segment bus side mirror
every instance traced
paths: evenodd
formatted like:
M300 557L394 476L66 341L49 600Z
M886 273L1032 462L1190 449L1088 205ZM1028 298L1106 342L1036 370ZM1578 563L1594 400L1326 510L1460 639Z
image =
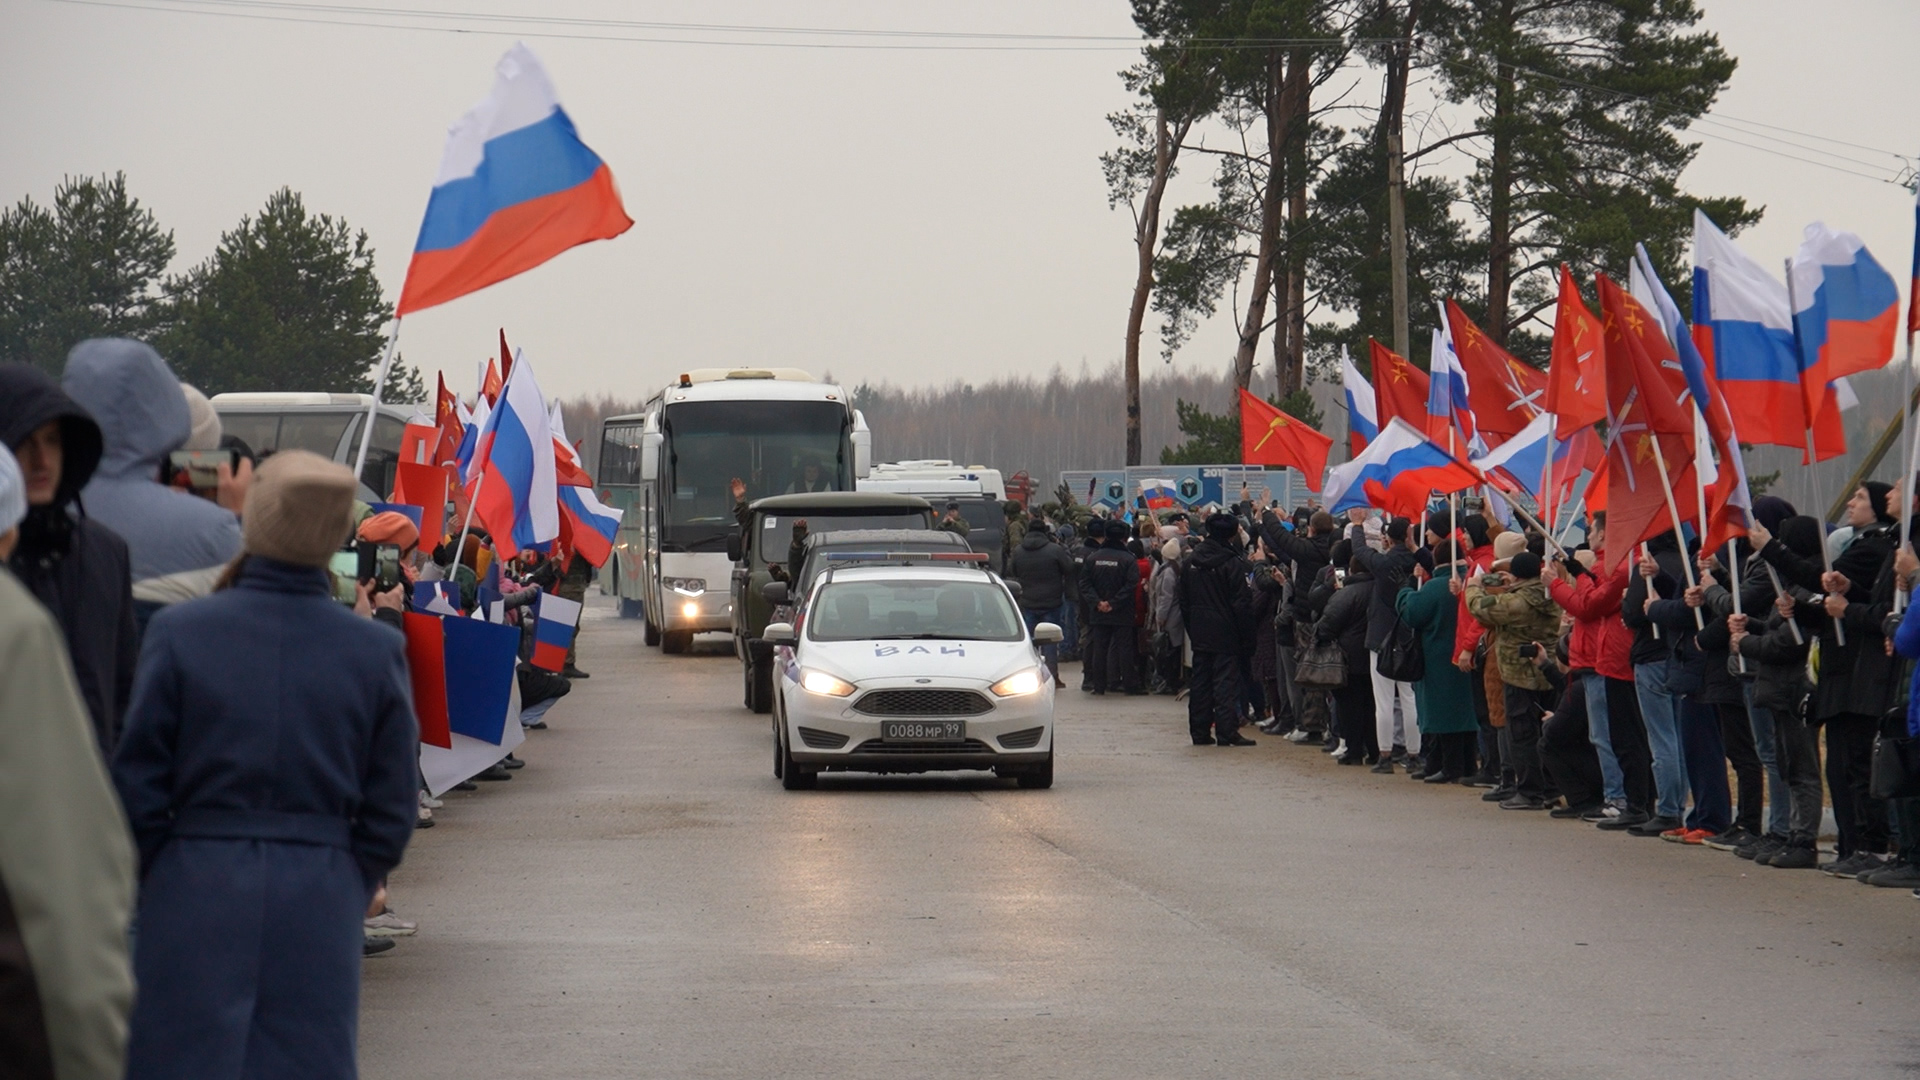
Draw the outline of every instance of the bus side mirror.
M854 475L856 479L865 479L870 475L872 463L872 437L863 415L859 410L855 410L853 430L850 435L854 454Z
M729 561L738 563L743 557L742 534L736 529L728 534L726 552Z
M640 452L640 477L643 482L652 482L658 479L663 435L659 433L644 433L642 437Z

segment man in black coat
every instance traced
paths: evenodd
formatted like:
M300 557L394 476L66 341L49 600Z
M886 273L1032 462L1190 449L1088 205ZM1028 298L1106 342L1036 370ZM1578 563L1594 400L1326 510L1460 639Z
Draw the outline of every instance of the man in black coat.
M1138 684L1134 653L1134 596L1140 577L1138 561L1127 546L1128 531L1123 522L1094 519L1088 523L1089 539L1105 541L1088 552L1081 566L1079 588L1088 609L1089 634L1084 661L1087 677L1086 686L1094 695L1103 695L1111 688L1120 688L1130 695L1145 693Z
M1249 746L1256 742L1239 734L1244 688L1241 681L1241 658L1248 653L1253 636L1246 624L1251 602L1249 576L1252 570L1238 547L1238 521L1230 514L1218 513L1206 519L1206 538L1182 564L1179 586L1180 605L1193 655L1188 702L1190 732L1194 745Z
M1898 495L1888 484L1869 480L1856 489L1846 508L1845 522L1856 530L1853 539L1827 572L1821 559L1798 556L1763 529L1750 531L1750 539L1787 582L1824 595L1827 614L1819 639L1820 671L1808 711L1809 723L1826 725L1826 778L1838 832L1837 860L1821 868L1842 877L1882 868L1890 837L1884 802L1870 796L1871 747L1883 714L1892 704L1899 687L1897 660L1888 656L1877 614L1890 610L1892 590L1891 564L1897 547ZM1844 624L1845 644L1835 630Z
M1006 577L1020 586L1019 606L1030 631L1040 622L1049 622L1066 626L1065 605L1078 601L1077 570L1074 561L1063 546L1055 541L1043 518L1037 516L1032 519L1020 541L1013 546L1006 563ZM1058 644L1042 645L1042 652L1058 686L1062 685L1058 673Z
M1267 549L1282 563L1287 588L1274 626L1280 686L1287 696L1296 725L1295 730L1285 736L1289 741L1319 743L1325 734L1319 710L1308 708L1308 696L1294 679L1299 627L1310 629L1318 614L1309 600L1310 587L1316 576L1328 566L1336 529L1334 518L1326 511L1295 512L1295 529L1289 529L1271 508L1262 515L1259 531Z
M104 438L94 419L49 376L29 364L0 364L0 440L19 460L26 483L29 508L18 545L7 564L25 587L51 612L62 628L78 685L103 756L110 759L130 695L138 650L127 543L116 532L86 517L78 495L100 464Z

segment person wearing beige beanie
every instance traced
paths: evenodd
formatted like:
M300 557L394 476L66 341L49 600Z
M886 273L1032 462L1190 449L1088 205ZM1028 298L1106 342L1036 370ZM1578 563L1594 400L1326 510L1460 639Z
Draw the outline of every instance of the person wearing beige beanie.
M402 634L335 601L325 566L347 538L354 486L349 470L310 453L284 450L262 464L246 499L241 559L229 570L230 587L159 610L150 622L112 775L140 855L139 936L126 1077L231 1075L242 1060L248 1076L353 1077L364 918L377 885L399 861L417 825L418 741Z
M246 500L242 523L242 550L244 555L265 557L298 566L325 567L352 531L351 513L356 484L350 469L306 450L289 450L274 454L257 470Z

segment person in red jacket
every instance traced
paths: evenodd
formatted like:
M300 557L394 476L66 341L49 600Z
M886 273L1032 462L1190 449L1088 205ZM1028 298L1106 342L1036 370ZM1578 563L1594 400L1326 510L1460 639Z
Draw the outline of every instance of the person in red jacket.
M1605 547L1605 512L1594 513L1588 548L1575 553L1576 563L1559 565L1548 585L1550 596L1575 619L1568 654L1574 680L1569 684L1569 698L1578 693L1583 699L1573 703L1583 713L1585 733L1598 767L1600 782L1599 803L1580 815L1603 829L1621 830L1646 820L1653 806L1651 755L1635 692L1630 652L1634 636L1619 617L1629 571L1625 562L1612 576L1602 577L1595 567L1604 565L1594 554ZM1561 771L1582 772L1574 762L1585 757L1562 743L1555 762ZM1585 793L1575 779L1576 792L1567 792L1570 806Z

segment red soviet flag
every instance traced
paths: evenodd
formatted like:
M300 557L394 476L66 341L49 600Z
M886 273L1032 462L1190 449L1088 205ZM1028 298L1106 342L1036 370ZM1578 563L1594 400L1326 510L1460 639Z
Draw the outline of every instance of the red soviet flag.
M1480 432L1501 436L1516 436L1542 411L1547 385L1547 374L1519 360L1489 339L1452 299L1446 300L1445 311L1455 351L1468 380L1470 402ZM1498 440L1487 440L1497 446Z
M1375 420L1379 430L1385 430L1391 419L1399 417L1417 430L1425 431L1427 426L1427 405L1430 383L1429 375L1378 341L1369 338L1369 346L1377 413Z
M1276 465L1295 468L1303 474L1309 491L1319 493L1333 439L1243 389L1240 393L1243 464Z
M1692 476L1692 409L1663 377L1662 361L1669 361L1678 376L1677 358L1655 319L1641 305L1604 275L1596 276L1602 304L1609 430L1608 458L1606 462L1609 572L1629 559L1640 542L1675 527L1662 478L1662 459L1679 513L1684 520L1697 516L1698 500Z
M1544 408L1556 416L1555 438L1566 439L1575 432L1605 419L1607 408L1603 330L1599 320L1587 309L1567 265L1561 264L1559 294Z

